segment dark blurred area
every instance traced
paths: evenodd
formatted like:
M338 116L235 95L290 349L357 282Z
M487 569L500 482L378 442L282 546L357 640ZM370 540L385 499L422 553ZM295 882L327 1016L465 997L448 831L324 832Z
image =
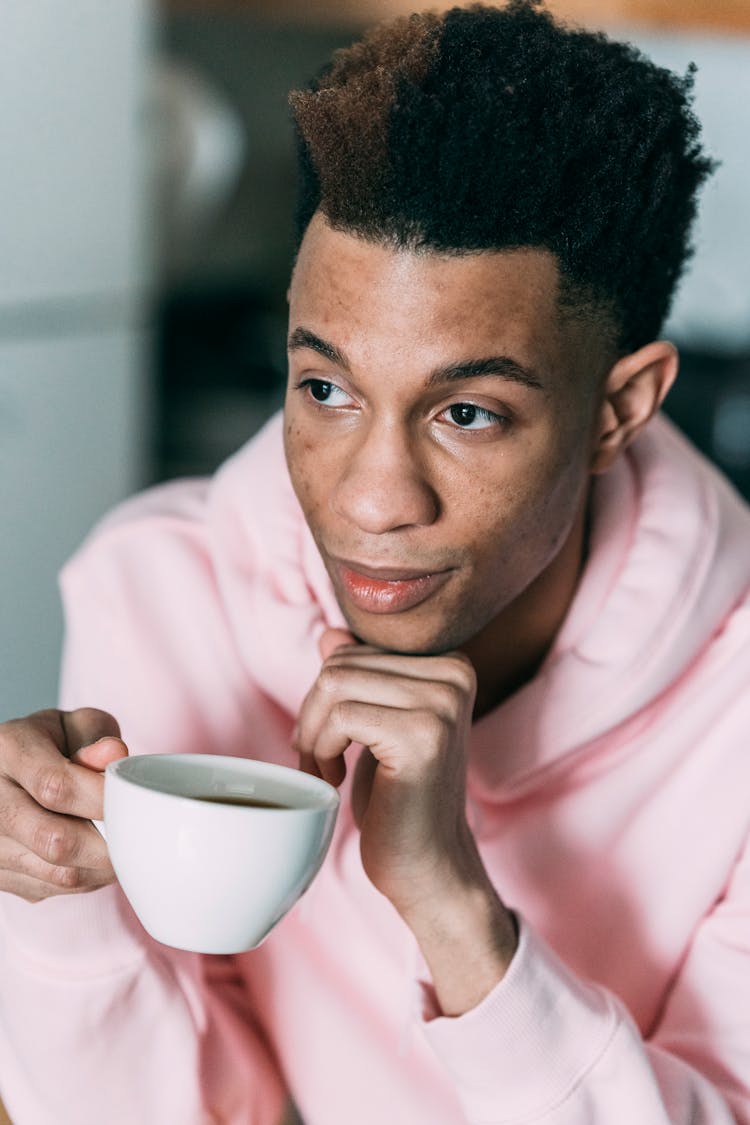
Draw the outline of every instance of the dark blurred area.
M337 49L355 39L355 29L258 20L247 15L186 12L162 17L158 48L182 91L190 91L184 79L201 82L215 100L213 122L200 119L193 130L213 131L224 139L225 181L181 227L162 222L162 262L157 314L159 412L155 471L158 477L211 472L224 458L246 440L282 402L286 360L286 291L293 253L292 227L295 189L294 146L287 101L289 90L306 83ZM221 144L213 146L217 181L221 181ZM180 112L198 117L201 109L187 99ZM199 149L202 140L193 134L193 145Z
M682 347L680 374L666 401L665 411L701 450L709 455L746 498L750 499L750 354L744 351L734 355L719 355Z

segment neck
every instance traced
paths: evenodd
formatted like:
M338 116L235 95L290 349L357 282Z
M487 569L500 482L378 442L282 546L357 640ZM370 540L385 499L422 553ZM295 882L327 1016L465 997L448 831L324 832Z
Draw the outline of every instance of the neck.
M561 549L549 565L512 604L507 607L463 648L473 663L477 677L477 695L474 713L475 719L493 709L535 675L550 648L564 620L574 596L585 560L586 546L587 504L582 504L577 518Z

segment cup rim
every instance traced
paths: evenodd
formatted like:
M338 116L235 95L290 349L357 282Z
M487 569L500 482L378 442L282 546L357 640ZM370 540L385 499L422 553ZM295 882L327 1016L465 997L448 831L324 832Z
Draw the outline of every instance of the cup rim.
M221 808L239 814L246 813L248 808L252 808L254 813L290 814L331 812L340 806L340 793L325 780L287 766L237 755L216 755L204 753L165 753L155 754L132 754L108 763L104 773L116 777L118 781L142 790L158 793L160 797L195 804L210 804L199 796L174 792L130 775L127 764L144 760L169 759L176 762L182 760L195 764L197 758L204 761L207 767L211 765L225 766L230 769L242 763L262 767L264 777L272 778L290 774L304 777L306 786L311 787L314 794L322 799L320 806L304 807L263 808L256 806L245 806L217 801Z

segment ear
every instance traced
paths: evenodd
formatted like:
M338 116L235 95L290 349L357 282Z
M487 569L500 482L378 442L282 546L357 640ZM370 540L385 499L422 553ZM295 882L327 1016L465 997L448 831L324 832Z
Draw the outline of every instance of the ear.
M659 408L677 375L679 360L677 349L669 341L660 341L651 343L619 360L610 371L605 382L603 398L599 411L597 432L592 453L591 472L597 474L606 472Z

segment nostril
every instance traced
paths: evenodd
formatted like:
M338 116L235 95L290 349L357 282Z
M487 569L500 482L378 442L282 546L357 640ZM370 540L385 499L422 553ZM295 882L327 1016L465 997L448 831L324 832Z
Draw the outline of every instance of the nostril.
M333 498L333 506L336 513L362 530L374 535L407 527L430 525L437 517L439 508L436 495L429 483L415 473L410 473L405 462L401 461L397 473L363 467L359 472L349 474L340 484Z

